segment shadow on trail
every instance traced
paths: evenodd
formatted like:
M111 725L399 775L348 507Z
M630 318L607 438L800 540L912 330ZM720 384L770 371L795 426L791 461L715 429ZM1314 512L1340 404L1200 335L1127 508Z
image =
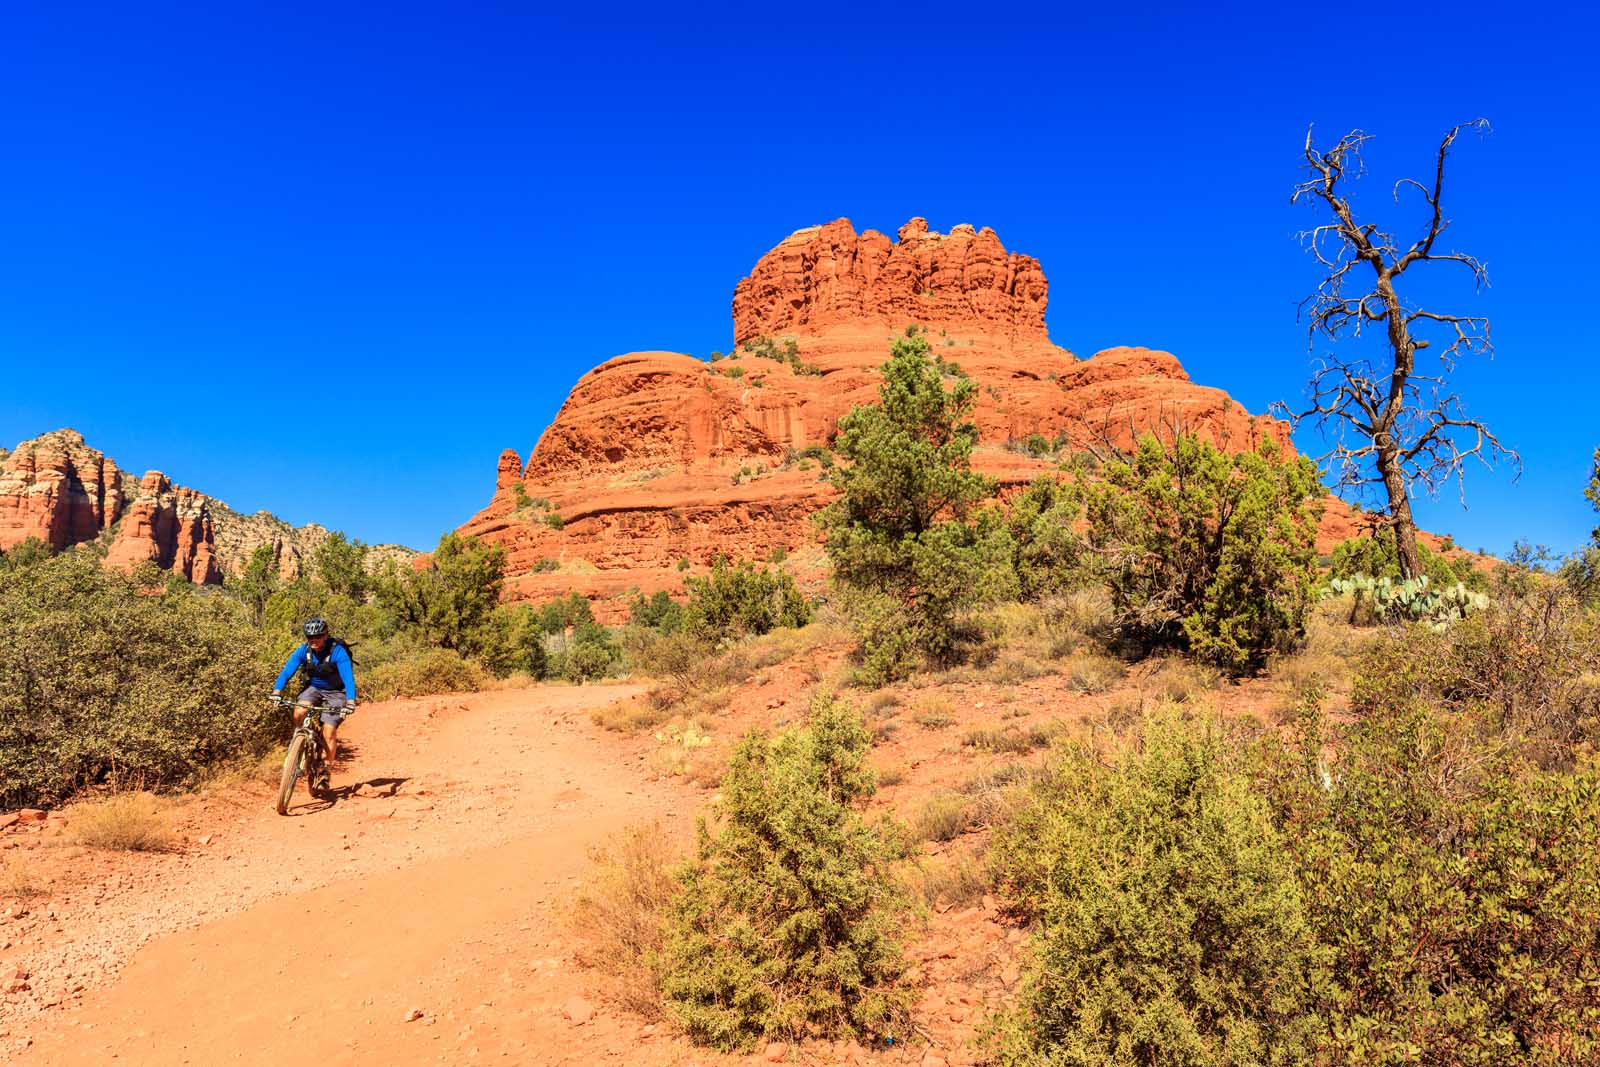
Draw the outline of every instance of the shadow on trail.
M285 815L291 817L299 817L317 814L328 810L338 803L360 796L370 799L386 799L396 796L399 788L410 779L406 777L380 777L356 782L334 788L321 798L291 805ZM371 792L362 793L362 789L371 789Z

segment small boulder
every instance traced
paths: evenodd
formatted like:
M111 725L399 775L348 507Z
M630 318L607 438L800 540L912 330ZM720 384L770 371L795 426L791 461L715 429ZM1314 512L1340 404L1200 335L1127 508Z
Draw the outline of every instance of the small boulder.
M776 1063L784 1061L789 1055L790 1047L787 1043L780 1041L775 1041L768 1044L764 1053L764 1057L767 1062Z

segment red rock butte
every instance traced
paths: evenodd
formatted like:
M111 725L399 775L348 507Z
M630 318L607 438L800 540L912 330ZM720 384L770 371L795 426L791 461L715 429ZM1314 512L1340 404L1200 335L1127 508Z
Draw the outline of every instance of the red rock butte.
M960 225L941 235L915 217L892 239L871 229L858 234L846 218L796 231L762 257L735 288L732 305L736 352L714 363L671 352L638 352L612 358L580 379L526 461L509 448L499 459L493 499L459 531L507 548L509 599L539 600L578 591L594 599L601 619L621 618L627 591L678 590L684 571L701 572L718 553L761 560L782 546L803 576L824 570L811 517L832 495L812 448L827 448L840 418L856 405L873 402L891 341L913 324L925 331L935 356L958 366L978 384L975 418L982 435L973 465L1013 486L1055 467L1055 459L1030 457L1019 445L1034 435L1075 448L1106 440L1124 446L1143 430L1193 429L1231 449L1247 448L1268 437L1288 446L1288 427L1274 418L1251 415L1220 389L1194 384L1172 354L1138 347L1112 348L1084 360L1051 342L1045 324L1049 282L1035 258L1007 251L992 229Z

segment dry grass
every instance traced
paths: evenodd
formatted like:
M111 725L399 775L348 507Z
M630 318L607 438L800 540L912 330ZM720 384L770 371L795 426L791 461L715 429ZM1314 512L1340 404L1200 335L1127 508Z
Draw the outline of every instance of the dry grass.
M929 797L910 820L910 829L914 840L944 842L952 840L972 827L974 823L971 805L967 798L955 793L941 792Z
M970 854L964 851L954 851L945 855L926 858L919 869L920 883L917 887L923 899L929 907L963 907L977 902L988 889L987 874L980 863Z
M1283 708L1291 709L1309 700L1332 694L1343 696L1349 693L1354 677L1354 664L1362 652L1376 637L1372 631L1364 631L1348 622L1348 603L1334 600L1321 602L1308 620L1306 640L1299 652L1275 658L1269 669L1269 677L1283 692Z
M1169 656L1155 662L1154 668L1141 685L1141 694L1146 702L1190 703L1216 689L1221 683L1221 676L1213 669L1178 656Z
M962 744L967 747L989 752L1018 754L1049 746L1052 740L1063 729L1058 722L1025 725L1011 724L1000 727L979 727L968 730L962 737Z
M124 851L157 851L165 849L171 845L171 832L163 811L164 805L156 796L145 792L128 792L76 806L72 811L69 826L70 838L83 845L94 848Z
M874 767L878 786L884 788L896 786L904 782L906 775L906 769L903 764L896 763L887 765L878 765Z
M870 717L889 717L901 703L899 695L889 690L879 690L868 697L864 704L865 713Z
M0 899L26 901L40 898L49 895L51 886L40 872L38 862L31 862L13 853L0 862Z
M1100 653L1084 651L1071 653L1066 659L1062 669L1067 689L1072 692L1089 695L1101 693L1113 688L1126 676L1127 670L1120 661Z
M672 872L676 860L661 824L657 823L628 827L606 845L592 851L593 871L573 906L572 923L585 943L579 954L580 961L609 975L612 995L625 1008L652 1017L660 1016L660 976L655 962L662 945L665 913L678 884Z
M955 720L951 704L946 698L938 696L924 696L917 701L912 719L926 729L942 729L951 725Z
M656 728L669 721L676 715L675 704L667 690L655 690L645 696L621 701L594 710L590 716L592 722L608 730L628 734L634 734Z
M720 782L726 767L725 757L715 749L708 729L703 718L695 717L683 724L671 723L655 735L661 744L649 757L648 763L653 772L662 777L684 777L705 789L714 786Z

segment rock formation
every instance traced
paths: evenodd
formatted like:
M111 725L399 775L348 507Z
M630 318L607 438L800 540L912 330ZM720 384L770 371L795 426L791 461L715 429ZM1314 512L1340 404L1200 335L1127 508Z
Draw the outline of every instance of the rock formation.
M913 218L895 240L841 220L797 231L764 256L735 289L732 308L737 352L714 363L663 351L617 356L581 378L525 463L510 449L498 459L494 497L460 530L508 549L508 596L534 600L578 590L596 599L597 614L613 620L625 612L620 593L680 587L682 567L702 570L716 553L762 559L778 547L797 554L798 569L821 571L811 515L831 497L815 450L826 448L841 417L857 404L873 402L891 341L913 324L925 331L935 353L978 384L975 418L982 437L973 465L1007 484L1022 484L1055 464L1019 447L1034 434L1056 445L1128 444L1143 429L1191 428L1231 448L1250 447L1266 436L1288 445L1287 426L1272 418L1250 415L1221 390L1195 385L1170 353L1118 347L1082 360L1051 342L1044 324L1049 285L1036 259L1007 251L993 231L961 225L942 235Z
M314 550L330 533L319 525L295 528L264 511L244 516L213 497L173 483L158 471L150 471L136 484L125 478L113 460L87 445L79 432L64 428L21 443L9 452L0 449L0 552L34 536L58 550L98 540L104 545L106 564L126 571L148 562L201 584L221 582L223 574L240 574L259 545L270 545L279 576L294 581L306 570ZM407 559L416 554L400 546L374 546L371 558Z

